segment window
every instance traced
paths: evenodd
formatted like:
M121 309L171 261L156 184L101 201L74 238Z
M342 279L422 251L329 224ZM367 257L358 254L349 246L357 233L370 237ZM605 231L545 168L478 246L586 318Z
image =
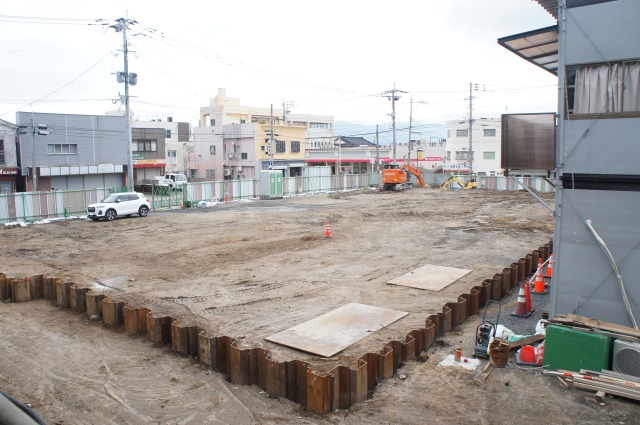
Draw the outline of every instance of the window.
M48 144L48 154L52 155L53 154L77 154L77 144Z
M248 158L248 154L246 153L241 153L241 159L243 160L247 160Z
M177 152L176 150L169 150L168 153L168 157L171 158L176 158Z
M0 139L0 165L4 165L5 163L5 159L4 144L4 140L2 139Z
M484 137L495 137L496 135L496 129L483 129Z
M240 153L240 146L238 145L234 145L234 153Z
M451 151L447 151L446 154L446 160L449 161L451 160Z
M286 151L286 145L285 141L281 141L277 140L276 143L276 153L285 153Z
M216 155L216 146L214 145L210 145L210 155Z
M244 119L240 119L240 124L245 124L246 122L246 120Z
M190 177L193 179L197 178L197 171L199 170L195 169L190 169Z
M136 140L138 141L134 141L133 146L135 151L140 152L156 152L157 150L157 143L156 141L146 140Z
M483 159L488 160L495 160L496 158L496 152L483 152Z
M299 153L300 151L300 142L298 141L291 141L291 152L294 153Z
M265 146L261 146L261 151L265 152L263 151L265 151Z
M457 129L456 132L456 137L468 137L468 129Z
M210 126L215 126L216 122L215 119L210 119Z
M206 176L207 180L215 180L215 170L213 169L207 169L206 172Z
M166 135L165 133L165 138L170 139L171 137L171 131L170 129L166 129L165 131Z
M634 112L640 111L640 61L634 61L613 63L609 64L573 66L567 68L566 85L567 107L569 114L592 114Z
M447 138L451 138L451 130L447 130Z
M469 152L467 151L456 151L456 160L468 160L469 158Z

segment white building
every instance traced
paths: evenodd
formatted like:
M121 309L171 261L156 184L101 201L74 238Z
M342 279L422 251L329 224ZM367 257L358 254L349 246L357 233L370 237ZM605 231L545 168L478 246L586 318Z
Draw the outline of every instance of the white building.
M501 175L501 118L481 118L473 119L473 124L470 130L468 119L448 121L446 125L447 133L445 166L443 168L459 169L461 173L468 173L471 166L471 172L480 175ZM471 159L469 153L470 146L472 151Z
M434 137L412 140L410 147L408 143L396 143L396 158L398 162L409 160L411 164L426 171L435 170L444 163L446 154L446 144L445 139Z

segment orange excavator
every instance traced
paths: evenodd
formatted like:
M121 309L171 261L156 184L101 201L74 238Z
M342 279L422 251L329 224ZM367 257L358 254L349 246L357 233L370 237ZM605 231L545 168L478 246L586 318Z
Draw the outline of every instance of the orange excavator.
M409 173L417 177L419 184L424 188L426 187L420 170L407 162L405 162L401 165L395 164L388 164L383 167L382 174L382 186L384 190L401 190L411 188L413 184L410 182Z

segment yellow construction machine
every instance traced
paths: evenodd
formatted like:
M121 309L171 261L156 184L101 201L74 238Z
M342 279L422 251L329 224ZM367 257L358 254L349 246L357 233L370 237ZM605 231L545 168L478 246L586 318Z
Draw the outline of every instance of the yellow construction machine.
M471 189L477 189L477 184L476 180L473 176L468 183L466 183L454 175L445 181L440 187L440 189L462 189L466 190Z
M385 190L401 190L411 188L413 184L411 182L408 173L413 174L418 180L421 187L425 188L426 186L419 169L406 162L401 165L395 164L388 164L383 167L382 174L382 188Z

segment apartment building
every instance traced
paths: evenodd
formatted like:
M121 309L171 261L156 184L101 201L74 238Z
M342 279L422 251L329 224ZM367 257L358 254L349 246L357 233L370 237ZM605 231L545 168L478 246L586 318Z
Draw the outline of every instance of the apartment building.
M638 170L640 121L640 28L637 21L640 16L640 2L632 0L535 0L557 20L557 25L502 38L499 42L517 55L558 76L559 88L559 113L555 160L556 172L556 198L554 216L554 264L549 315L571 313L626 326L635 326L640 319L640 285L636 282L640 269L640 229L637 218L640 207L640 174Z
M334 117L290 113L286 108L267 108L240 105L240 99L228 97L225 89L220 88L216 97L210 100L210 105L201 108L200 126L194 129L193 153L189 161L189 176L194 179L207 179L205 180L256 178L258 170L281 169L285 177L301 175L305 165L304 161L306 149L310 146L321 146L330 144ZM273 138L270 134L273 125Z

